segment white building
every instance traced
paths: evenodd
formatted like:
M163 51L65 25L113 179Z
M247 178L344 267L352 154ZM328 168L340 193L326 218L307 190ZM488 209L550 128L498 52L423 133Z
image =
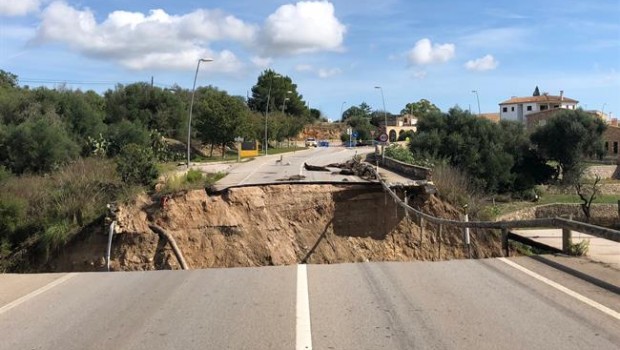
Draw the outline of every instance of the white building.
M526 116L530 114L559 108L575 110L579 101L565 97L564 98L563 91L560 91L560 95L558 96L549 95L548 92L538 96L518 97L514 97L499 104L500 108L500 120L507 120L518 121L524 123L526 122Z

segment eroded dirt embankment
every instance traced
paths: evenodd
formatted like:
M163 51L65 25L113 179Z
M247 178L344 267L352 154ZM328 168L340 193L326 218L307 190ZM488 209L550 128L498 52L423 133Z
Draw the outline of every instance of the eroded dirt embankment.
M368 261L440 260L465 257L461 230L445 227L440 238L434 225L427 225L423 233L416 223L405 218L404 214L379 188L359 185L275 185L260 187L233 188L221 194L209 196L203 189L171 196L163 209L160 202L143 196L130 205L118 209L117 233L114 237L111 264L114 270L178 269L179 265L167 241L150 230L147 224L156 224L173 236L191 268L285 265L303 262L314 263L334 263ZM49 268L54 271L74 271L103 270L105 263L103 259L107 237L101 232L76 241L53 261ZM475 257L497 256L500 252L499 240L492 233L473 231L472 236L472 250ZM440 217L458 219L459 212L432 196L422 206L424 211Z

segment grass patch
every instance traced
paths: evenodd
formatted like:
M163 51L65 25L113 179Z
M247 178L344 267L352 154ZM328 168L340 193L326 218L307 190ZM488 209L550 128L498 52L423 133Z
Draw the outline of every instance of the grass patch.
M578 195L574 194L545 194L540 198L539 202L534 203L538 205L542 204L561 203L582 203ZM598 195L592 203L609 204L616 204L618 200L618 195Z
M166 178L163 186L159 191L160 194L165 195L183 191L199 189L208 187L214 184L221 179L226 176L226 173L219 172L217 173L204 173L198 170L190 169L187 173L180 175L171 175Z

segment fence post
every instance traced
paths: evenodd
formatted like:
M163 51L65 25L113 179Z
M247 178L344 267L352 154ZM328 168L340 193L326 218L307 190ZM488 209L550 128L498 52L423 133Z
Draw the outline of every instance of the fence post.
M442 235L443 225L441 224L439 224L438 233L438 241L439 247L438 256L438 260L441 260L441 253Z
M567 254L571 253L570 252L570 248L572 244L572 233L570 229L562 228L562 251Z
M502 249L505 257L509 257L510 256L508 240L508 229L506 228L502 228L501 231L501 235Z
M422 242L424 233L424 218L422 217L420 217L420 235L419 244L420 248L422 246Z
M408 205L408 199L407 192L408 191L404 190L404 202L407 207ZM409 210L405 209L405 216L408 221L409 216L408 211ZM620 201L619 202L620 204Z

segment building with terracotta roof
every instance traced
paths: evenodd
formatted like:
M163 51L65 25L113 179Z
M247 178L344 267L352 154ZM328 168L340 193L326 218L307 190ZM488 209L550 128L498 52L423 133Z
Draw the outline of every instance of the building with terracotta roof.
M541 95L524 97L514 97L499 104L500 108L500 119L518 121L525 124L527 120L526 116L531 114L543 112L555 109L568 109L575 110L579 101L565 97L563 91L560 91L560 95L556 96L545 93Z
M488 120L495 123L499 123L500 119L500 114L498 113L483 113L479 115L479 118Z
M607 128L603 134L604 149L607 156L617 158L620 163L620 128L618 125L618 118L613 118Z

